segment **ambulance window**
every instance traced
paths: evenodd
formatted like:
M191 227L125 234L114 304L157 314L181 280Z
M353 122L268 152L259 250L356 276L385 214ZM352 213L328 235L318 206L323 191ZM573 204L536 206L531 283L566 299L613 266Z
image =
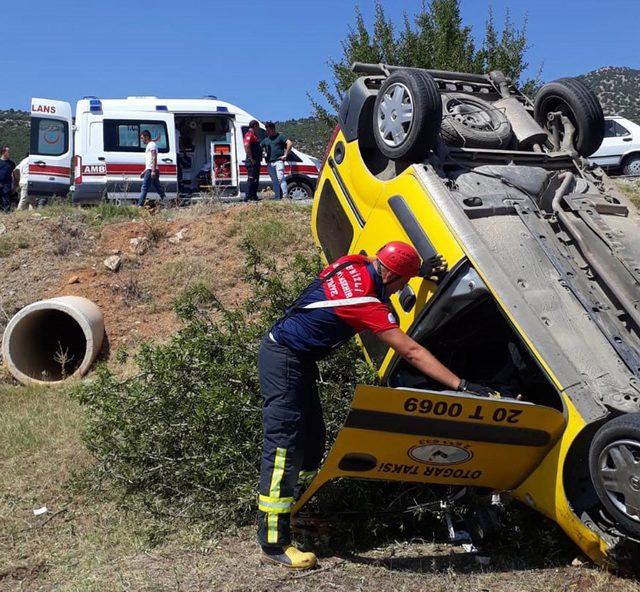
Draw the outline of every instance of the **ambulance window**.
M145 130L149 131L151 135L151 139L156 142L158 151L165 153L169 151L168 144L168 136L166 124L163 122L154 121L118 120L112 120L104 119L104 147L105 151L119 152L145 152L145 145L140 142L140 133Z
M353 228L329 180L325 180L319 200L316 222L316 228L319 241L328 261L331 262L348 253L353 237Z
M32 117L31 120L30 145L30 153L42 155L57 156L64 154L68 151L68 122L44 118Z

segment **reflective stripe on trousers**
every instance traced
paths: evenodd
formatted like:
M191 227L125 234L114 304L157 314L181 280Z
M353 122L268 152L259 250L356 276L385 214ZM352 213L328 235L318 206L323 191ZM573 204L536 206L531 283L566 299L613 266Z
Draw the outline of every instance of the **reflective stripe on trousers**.
M281 546L291 543L290 510L294 501L294 492L300 476L309 476L319 465L324 451L325 429L316 384L316 367L313 361L301 358L287 348L274 342L267 335L261 344L258 365L261 391L263 399L263 421L264 437L258 500L258 540L262 546Z

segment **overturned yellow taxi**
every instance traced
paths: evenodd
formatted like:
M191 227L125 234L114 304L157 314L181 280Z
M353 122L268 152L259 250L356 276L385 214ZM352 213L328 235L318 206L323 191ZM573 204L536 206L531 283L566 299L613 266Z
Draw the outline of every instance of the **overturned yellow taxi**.
M336 478L382 479L487 488L511 492L514 497L557 522L591 559L602 564L619 564L640 550L640 426L638 378L640 371L640 232L634 207L619 193L604 174L585 159L599 147L604 133L603 112L594 94L576 79L563 79L544 85L530 101L499 71L481 75L355 63L359 77L346 94L316 190L312 221L314 236L328 262L348 253L373 253L388 240L404 240L414 245L424 260L441 252L450 269L442 279L415 278L391 303L402 328L460 376L496 388L504 397L491 399L442 390L369 334L359 338L368 361L377 369L384 387L362 386L357 389L349 415L317 477L295 505L295 515L326 482Z

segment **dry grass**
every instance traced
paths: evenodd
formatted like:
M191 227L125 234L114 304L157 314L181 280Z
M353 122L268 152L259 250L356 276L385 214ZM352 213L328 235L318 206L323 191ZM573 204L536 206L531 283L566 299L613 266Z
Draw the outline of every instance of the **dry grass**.
M634 180L627 179L625 180L617 180L616 182L617 188L637 206L635 207L640 207L640 179Z
M559 553L546 560L522 549L494 556L491 566L480 566L472 557L443 541L389 541L362 551L320 555L320 571L302 574L259 565L252 527L220 539L207 535L206 524L188 525L170 519L159 521L134 508L126 511L110 494L84 478L91 461L78 436L83 424L82 411L63 390L4 386L0 393L0 591L16 590L70 592L134 592L229 590L272 590L295 591L336 590L400 590L521 592L594 591L639 592L640 586L634 581L622 579L590 566L570 567L571 554ZM47 505L49 513L34 517L33 510Z
M571 567L572 554L551 552L541 557L533 551L506 549L486 567L444 541L380 541L379 547L339 554L334 551L321 557L321 570L307 574L290 574L274 568L259 566L252 528L221 539L210 537L206 524L190 525L171 520L158 521L136 508L124 509L108 490L101 490L88 476L92 461L80 439L84 413L64 390L0 386L0 591L21 590L74 592L248 590L400 590L522 592L640 591L638 584L591 567ZM175 293L193 280L209 282L229 303L242 298L240 241L247 236L264 249L291 254L312 248L308 230L310 207L287 203L264 203L233 208L216 203L203 203L186 209L159 211L158 228L166 228L169 235L188 225L185 241L173 246L160 235L154 247L136 262L136 276L128 287L134 293L128 304L113 296L113 277L91 270L113 248L127 252L130 238L144 234L145 223L130 221L138 212L101 206L100 211L84 211L59 202L43 211L45 219L19 213L8 226L9 237L23 236L31 245L25 260L26 249L14 248L0 264L6 283L0 287L1 303L6 309L47 292L55 289L101 298L115 352L120 326L143 328L148 322L155 339L163 339L172 331L167 305ZM81 231L79 246L82 257L57 257L47 252L61 216ZM151 302L141 303L137 297L141 285L151 292ZM71 272L80 274L81 283L68 286L65 279ZM145 334L122 333L130 346ZM50 512L34 517L33 509L46 506ZM56 275L49 283L42 282L45 270ZM117 280L127 281L127 273Z

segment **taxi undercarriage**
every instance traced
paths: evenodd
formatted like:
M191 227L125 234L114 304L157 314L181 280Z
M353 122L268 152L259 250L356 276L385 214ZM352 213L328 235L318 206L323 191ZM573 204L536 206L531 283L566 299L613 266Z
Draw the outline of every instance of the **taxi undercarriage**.
M532 102L498 71L485 76L356 63L353 69L361 75L346 95L316 193L313 217L314 237L329 261L349 252L372 253L387 240L409 240L425 260L438 251L446 257L450 271L437 282L425 277L412 281L392 304L402 328L460 376L495 387L504 396L494 400L445 391L365 334L361 342L368 360L378 369L383 387L359 386L346 421L315 480L297 502L294 513L304 517L304 506L325 483L337 478L383 479L505 491L556 521L591 558L601 563L621 564L640 549L640 393L637 380L640 373L640 235L635 207L619 193L600 169L588 165L585 159L601 142L602 112L593 94L570 78L545 85Z

